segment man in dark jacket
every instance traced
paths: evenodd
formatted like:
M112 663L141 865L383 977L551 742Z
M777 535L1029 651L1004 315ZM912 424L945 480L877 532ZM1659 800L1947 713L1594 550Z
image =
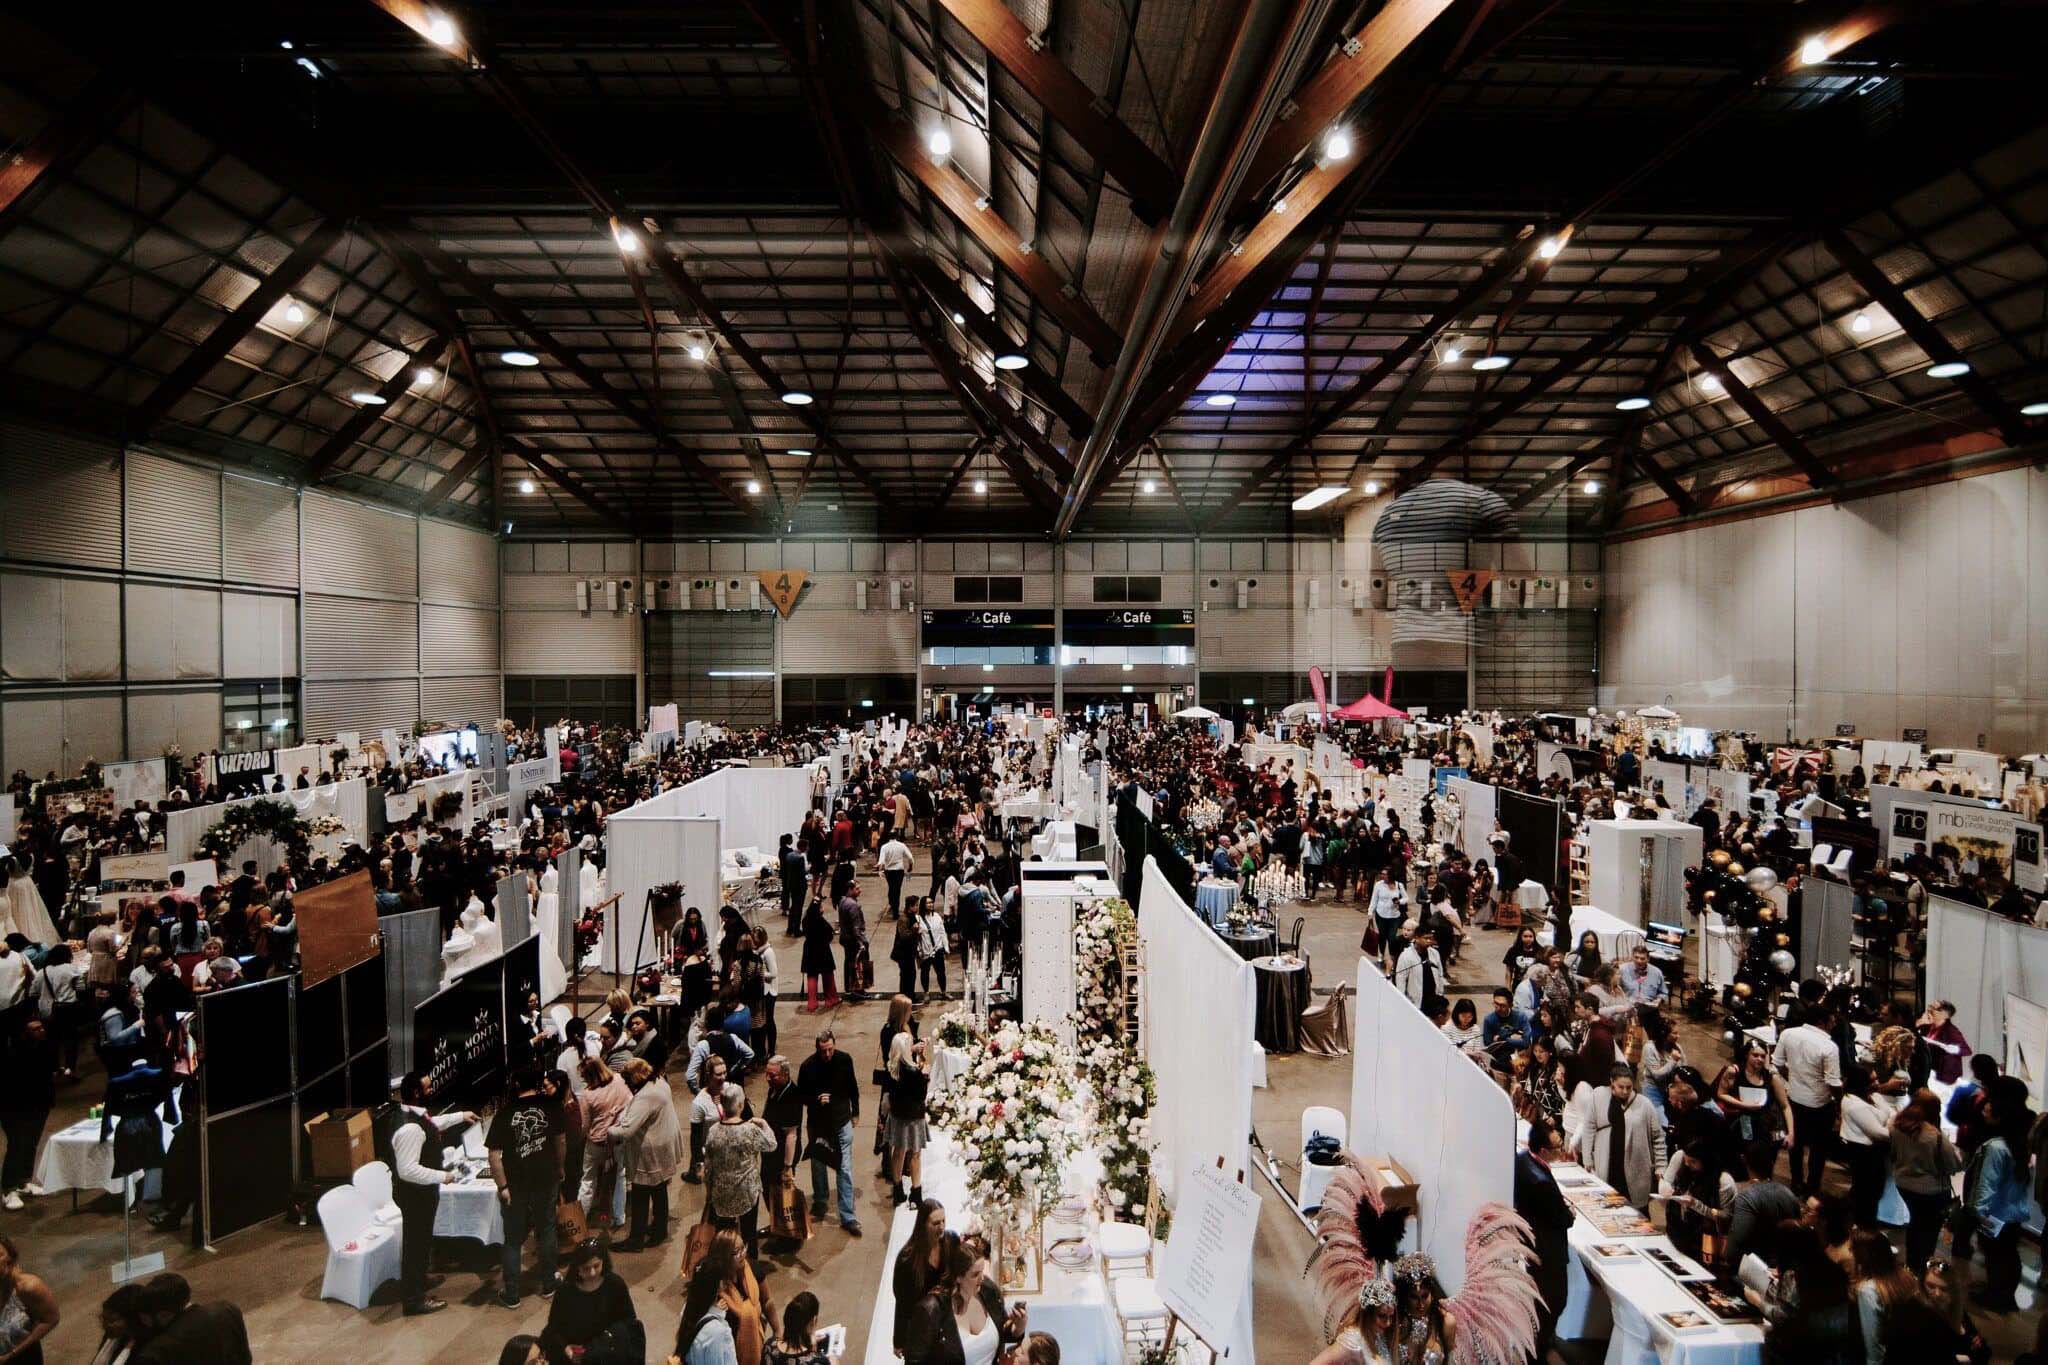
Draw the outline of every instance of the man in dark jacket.
M803 854L795 849L793 835L783 834L780 838L779 861L782 906L786 919L788 937L799 936L809 878L808 867Z
M132 1365L250 1365L253 1359L241 1310L230 1302L192 1304L189 1284L181 1274L165 1273L153 1277L143 1287L146 1296L143 1313L152 1334L131 1356Z
M1574 1214L1558 1188L1549 1166L1565 1156L1565 1141L1560 1128L1549 1119L1538 1117L1530 1122L1528 1148L1515 1158L1513 1199L1515 1210L1530 1225L1536 1254L1533 1276L1541 1298L1535 1360L1546 1360L1568 1293L1568 1234Z
M828 1027L816 1036L814 1054L800 1065L796 1083L805 1103L812 1146L812 1220L824 1218L829 1184L828 1164L838 1171L838 1216L842 1227L851 1235L858 1237L863 1232L855 1214L855 1162L853 1132L859 1113L858 1083L851 1058L837 1050L834 1033Z

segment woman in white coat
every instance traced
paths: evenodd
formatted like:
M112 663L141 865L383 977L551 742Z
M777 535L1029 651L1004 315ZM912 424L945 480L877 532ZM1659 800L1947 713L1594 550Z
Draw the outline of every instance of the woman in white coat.
M1666 1147L1663 1124L1652 1105L1637 1089L1633 1069L1623 1062L1615 1064L1608 1085L1590 1091L1584 1099L1578 1145L1581 1166L1622 1193L1638 1210L1647 1210L1659 1176L1666 1163Z
M669 1186L681 1167L684 1149L683 1132L669 1085L643 1059L633 1058L620 1071L633 1095L609 1131L629 1185L628 1204L632 1230L618 1250L633 1251L660 1244L666 1238L669 1213Z

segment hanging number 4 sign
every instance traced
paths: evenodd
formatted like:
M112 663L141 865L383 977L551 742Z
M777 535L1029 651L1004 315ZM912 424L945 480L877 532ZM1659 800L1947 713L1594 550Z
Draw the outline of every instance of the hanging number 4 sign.
M1446 570L1446 575L1460 610L1467 613L1473 611L1495 575L1492 570Z
M807 572L800 570L759 571L757 576L763 588L783 618L788 619L807 581Z

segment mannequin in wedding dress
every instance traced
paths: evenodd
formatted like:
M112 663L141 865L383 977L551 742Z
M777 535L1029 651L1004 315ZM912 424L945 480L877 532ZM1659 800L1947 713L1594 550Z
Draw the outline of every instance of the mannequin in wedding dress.
M499 956L503 952L501 936L497 925L487 917L480 900L473 893L443 947L443 986L458 976Z
M4 916L4 924L0 924L0 937L17 931L34 943L49 946L59 942L58 931L33 879L12 855L0 855L0 879L5 885L4 896L0 896L0 916Z
M533 900L535 925L541 939L540 952L540 995L544 1005L558 999L567 988L567 971L561 955L560 926L559 870L550 860L538 881L538 893Z

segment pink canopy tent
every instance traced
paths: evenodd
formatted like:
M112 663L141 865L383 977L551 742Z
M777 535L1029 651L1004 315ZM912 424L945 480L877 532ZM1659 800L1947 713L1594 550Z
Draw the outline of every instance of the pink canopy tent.
M1350 704L1338 709L1333 714L1333 719L1370 721L1391 719L1406 720L1410 718L1405 711L1393 707L1368 694Z

